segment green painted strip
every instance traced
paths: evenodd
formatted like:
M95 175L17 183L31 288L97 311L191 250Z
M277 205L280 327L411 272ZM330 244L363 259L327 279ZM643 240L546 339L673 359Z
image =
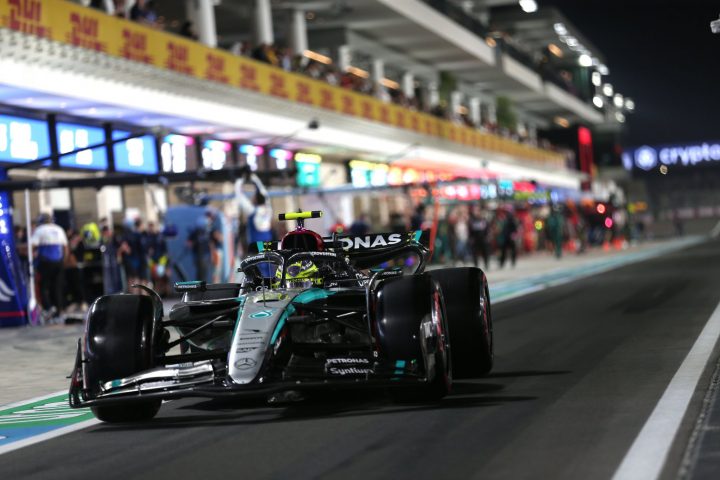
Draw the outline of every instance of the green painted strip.
M41 400L0 410L0 434L7 436L12 436L10 429L33 427L54 427L58 428L82 422L94 418L89 408L73 409L68 405L68 394L62 394Z

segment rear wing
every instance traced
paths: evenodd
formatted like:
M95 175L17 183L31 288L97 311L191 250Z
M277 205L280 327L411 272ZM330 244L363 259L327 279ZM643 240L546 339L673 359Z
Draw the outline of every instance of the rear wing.
M416 231L397 233L378 233L358 236L348 235L335 235L323 238L324 245L327 250L342 251L352 258L360 255L394 250L411 245L419 245L427 249L430 242L430 230L417 230ZM267 242L256 242L250 245L250 254L264 251L275 251L280 250L280 241L269 241Z
M417 244L429 249L429 241L430 237L429 230L416 230L416 231L400 233L379 233L360 236L346 235L339 235L323 238L326 249L342 250L352 257L355 254L373 252L386 249L394 249L408 245Z

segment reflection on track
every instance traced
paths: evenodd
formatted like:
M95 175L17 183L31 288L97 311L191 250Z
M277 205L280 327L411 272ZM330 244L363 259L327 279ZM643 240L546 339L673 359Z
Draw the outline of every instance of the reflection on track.
M501 395L505 385L478 381L455 381L453 387L453 394L439 402L429 403L398 403L391 400L381 391L343 392L330 392L324 395L316 395L290 405L269 407L264 400L242 401L220 400L206 400L191 404L187 401L149 423L128 425L112 425L102 424L90 432L94 434L116 431L149 430L211 426L256 425L265 423L375 415L391 415L403 412L437 411L468 408L475 408L502 405L506 403L537 400L534 396ZM523 376L547 373L523 372L508 372L497 376ZM563 372L551 372L555 374Z

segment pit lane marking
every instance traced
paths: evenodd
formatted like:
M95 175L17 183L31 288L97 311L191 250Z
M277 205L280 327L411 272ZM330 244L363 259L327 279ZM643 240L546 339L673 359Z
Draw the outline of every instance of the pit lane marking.
M613 476L613 480L629 480L644 479L651 480L659 478L682 421L699 381L720 336L720 302L705 325L688 354L676 372L654 409Z
M0 407L0 455L56 437L87 428L101 422L93 417L89 409L69 409L67 390L54 393L6 405Z

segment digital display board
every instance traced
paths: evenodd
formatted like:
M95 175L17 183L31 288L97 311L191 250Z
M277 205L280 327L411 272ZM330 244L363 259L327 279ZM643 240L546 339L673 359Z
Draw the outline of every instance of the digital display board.
M58 122L56 127L58 147L61 154L67 153L87 146L100 144L105 142L105 133L103 128L71 123ZM60 167L82 168L100 170L106 170L108 166L108 159L106 147L101 147L93 149L83 150L75 154L62 155L59 160Z
M23 163L45 157L50 155L49 131L47 122L38 120L6 115L0 115L0 162Z
M273 149L269 151L269 155L274 161L272 167L278 170L285 170L289 168L289 163L293 157L293 153L290 151L282 149Z
M297 170L297 185L300 187L319 187L321 182L320 173L320 167L322 160L322 156L314 154L298 153L295 156L295 162Z
M155 137L150 134L116 143L114 147L115 170L118 172L144 174L158 174L158 162ZM113 131L113 140L125 138L132 135L132 132L122 131Z
M161 147L162 172L182 173L197 168L197 157L194 137L172 134L164 137Z
M216 140L206 140L203 144L202 153L203 167L207 169L217 170L221 170L224 166L230 162L231 157L232 143Z
M251 171L257 171L259 167L259 158L263 155L264 151L263 147L259 146L251 145L240 145L238 149L241 157L241 163L250 167Z

